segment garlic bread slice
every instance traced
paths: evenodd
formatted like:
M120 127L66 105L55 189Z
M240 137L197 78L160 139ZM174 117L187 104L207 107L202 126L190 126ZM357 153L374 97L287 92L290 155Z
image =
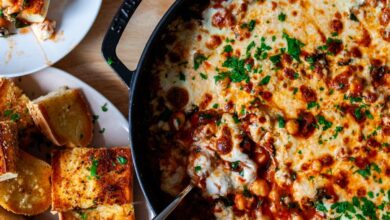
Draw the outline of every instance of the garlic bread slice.
M50 207L51 201L50 194L51 186L50 182L51 170L51 166L45 162L38 159L22 151L19 151L19 159L17 160L16 167L18 174L16 178L0 182L0 204L3 208L16 214L27 215L27 216L36 215L45 212Z
M33 118L35 123L47 137L50 140L56 145L60 146L75 147L84 147L91 143L93 132L92 114L89 106L80 89L61 88L61 89L52 92L33 101L28 104L28 108Z

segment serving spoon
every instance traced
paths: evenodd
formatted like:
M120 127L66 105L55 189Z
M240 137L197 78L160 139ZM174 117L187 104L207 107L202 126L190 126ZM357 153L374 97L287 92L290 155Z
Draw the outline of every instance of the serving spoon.
M180 203L188 194L193 188L193 186L194 185L190 184L180 193L176 196L176 197L163 211L153 218L153 220L165 220L171 213Z

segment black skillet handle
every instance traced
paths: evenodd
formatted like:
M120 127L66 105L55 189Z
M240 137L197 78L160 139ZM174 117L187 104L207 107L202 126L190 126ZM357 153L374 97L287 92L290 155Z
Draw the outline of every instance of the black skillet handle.
M116 51L117 46L124 30L131 17L142 0L124 0L118 11L115 16L106 34L102 44L102 51L103 55L107 62L115 71L122 79L127 85L129 85L134 71L128 69L117 56Z

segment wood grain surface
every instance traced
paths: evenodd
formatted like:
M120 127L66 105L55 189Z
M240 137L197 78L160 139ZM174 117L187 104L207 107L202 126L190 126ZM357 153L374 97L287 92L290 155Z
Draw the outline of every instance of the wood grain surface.
M54 66L70 73L92 86L106 97L126 116L128 111L128 88L115 73L105 61L101 53L101 47L102 41L114 15L122 2L122 0L104 0L98 16L92 28L82 42L68 55ZM130 69L135 69L144 47L151 33L160 19L169 7L175 0L143 0L127 26L117 50L118 56L125 64Z

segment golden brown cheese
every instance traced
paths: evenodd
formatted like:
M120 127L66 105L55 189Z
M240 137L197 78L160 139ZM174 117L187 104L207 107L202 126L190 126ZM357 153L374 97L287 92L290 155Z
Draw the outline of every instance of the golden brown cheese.
M129 148L124 147L120 148L101 148L97 149L91 148L78 148L70 150L58 151L54 151L52 159L53 172L52 179L52 198L53 202L52 207L52 211L65 212L75 210L94 208L100 205L118 205L131 204L132 200L132 181L130 152Z
M214 214L219 218L236 215L235 210L240 210L242 219L258 216L284 219L288 217L297 218L367 218L389 218L390 168L389 156L390 132L390 68L390 45L388 39L389 23L387 18L389 7L388 1L317 1L311 0L289 1L256 1L230 0L226 1L212 1L209 7L205 10L201 21L175 21L170 27L169 43L163 57L159 57L154 69L156 92L151 104L156 122L150 126L151 133L157 136L163 151L178 152L190 156L188 162L162 153L161 176L179 176L185 179L181 173L171 173L187 166L187 172L195 184L203 190L206 197L221 197L215 201L230 199L232 207L217 203ZM241 135L233 135L224 142L231 145L237 138L245 140L240 145L242 149L258 165L258 177L235 188L230 179L246 165L239 160L231 161L216 150L217 158L206 152L225 145L211 140L218 137L220 129L213 126L223 126L221 119L224 114L233 114ZM184 181L168 181L162 178L163 189L181 189ZM262 182L260 189L270 191L263 196L258 196L252 186L259 178ZM216 190L210 190L207 183L211 181L218 184ZM263 201L262 210L255 209L253 204ZM217 175L212 174L217 170L214 164L221 164ZM190 141L186 135L190 130L193 136ZM167 131L174 132L176 136L165 135ZM199 132L205 125L209 129ZM165 116L172 111L171 117Z

